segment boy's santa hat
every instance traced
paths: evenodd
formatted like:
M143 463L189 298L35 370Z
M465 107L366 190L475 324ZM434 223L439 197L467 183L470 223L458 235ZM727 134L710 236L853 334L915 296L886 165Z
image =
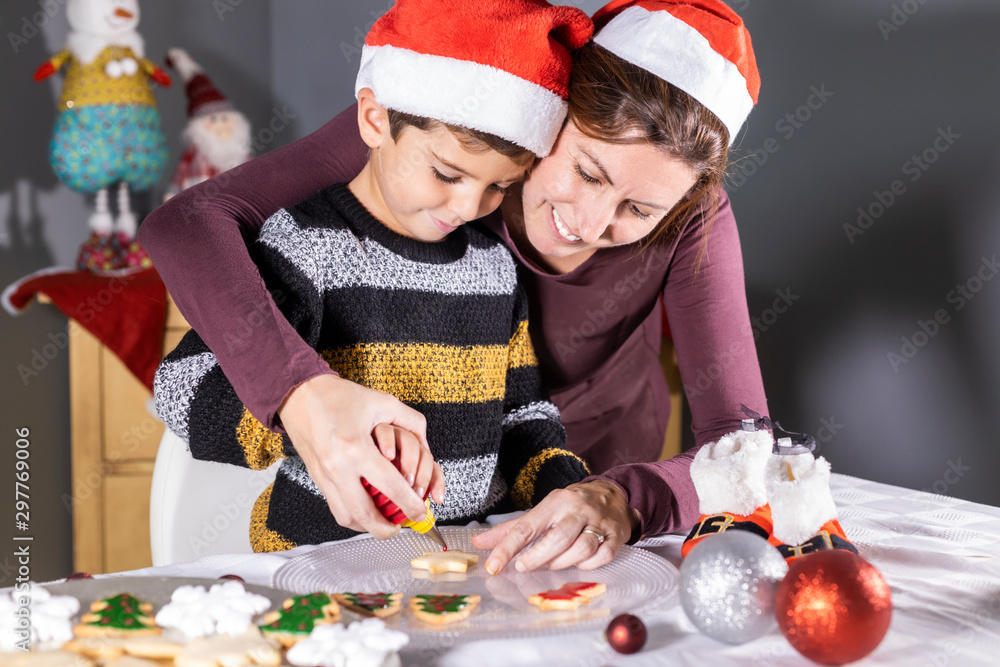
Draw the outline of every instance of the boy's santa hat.
M185 50L177 48L172 48L167 51L166 65L178 71L185 83L185 92L188 99L187 112L189 119L199 118L215 113L234 112L235 108L231 103L216 87L204 72L198 63L194 61Z
M731 145L758 98L760 81L749 33L741 18L720 0L613 0L595 13L595 43L627 61L644 69L688 93L717 116L729 130Z
M566 117L571 58L570 51L586 44L592 33L592 22L586 14L573 7L553 6L543 0L400 0L376 22L366 37L355 91L370 87L379 103L386 108L496 135L544 157L551 149Z

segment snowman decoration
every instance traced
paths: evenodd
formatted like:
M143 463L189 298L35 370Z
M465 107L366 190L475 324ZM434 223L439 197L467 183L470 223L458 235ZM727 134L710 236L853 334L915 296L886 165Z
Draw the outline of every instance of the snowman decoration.
M145 57L143 40L136 30L140 17L137 0L67 0L66 11L71 30L64 49L35 71L35 81L42 81L68 65L59 103L55 126L49 149L51 165L60 181L77 192L95 195L95 208L88 221L90 235L81 248L77 263L81 270L97 271L152 266L148 257L136 241L137 221L130 204L130 190L146 191L156 183L167 158L167 146L149 79L165 87L171 84L170 76ZM117 217L110 215L108 190L118 183Z

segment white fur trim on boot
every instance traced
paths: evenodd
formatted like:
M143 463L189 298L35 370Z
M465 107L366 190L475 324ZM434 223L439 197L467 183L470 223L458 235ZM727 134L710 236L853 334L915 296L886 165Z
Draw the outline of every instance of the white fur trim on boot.
M815 536L824 524L837 517L837 511L829 486L831 470L830 464L822 457L814 458L812 454L774 456L767 462L766 483L773 521L773 536L783 543L795 546L803 543Z
M768 501L764 478L765 465L772 455L774 440L769 432L763 431L737 431L724 436L716 442L704 445L697 453L691 464L690 473L699 497L700 510L701 514L715 514L725 512L748 515Z

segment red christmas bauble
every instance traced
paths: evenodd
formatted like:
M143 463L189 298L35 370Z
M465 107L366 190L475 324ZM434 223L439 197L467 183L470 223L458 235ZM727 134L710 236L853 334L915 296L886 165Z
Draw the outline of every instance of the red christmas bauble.
M630 654L638 652L645 644L647 637L647 631L642 619L630 614L622 614L613 618L607 627L605 634L607 641L614 650L623 654Z
M881 642L889 627L892 609L890 587L876 568L855 554L844 550L827 550L813 553L791 561L788 573L776 591L775 614L782 633L793 647L810 660L826 665L841 665L858 660L872 652Z
M94 578L90 574L83 572L77 572L70 575L66 578L66 581L80 580L85 579L89 579Z

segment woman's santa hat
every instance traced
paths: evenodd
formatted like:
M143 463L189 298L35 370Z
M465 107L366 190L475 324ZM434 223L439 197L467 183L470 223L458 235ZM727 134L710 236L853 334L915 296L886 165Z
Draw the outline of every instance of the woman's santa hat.
M586 43L592 34L592 22L586 14L573 7L553 6L543 0L400 0L376 22L366 37L355 92L369 87L382 107L496 135L524 147L542 158L550 152L566 116L571 59L570 52Z
M595 13L595 43L627 61L644 69L686 92L716 115L728 129L731 145L758 99L760 81L749 33L740 17L720 0L613 0Z
M178 71L185 83L185 92L188 99L187 112L189 119L200 118L214 113L235 112L235 108L228 99L217 88L205 73L199 64L193 60L187 52L178 48L172 48L167 51L166 65Z

